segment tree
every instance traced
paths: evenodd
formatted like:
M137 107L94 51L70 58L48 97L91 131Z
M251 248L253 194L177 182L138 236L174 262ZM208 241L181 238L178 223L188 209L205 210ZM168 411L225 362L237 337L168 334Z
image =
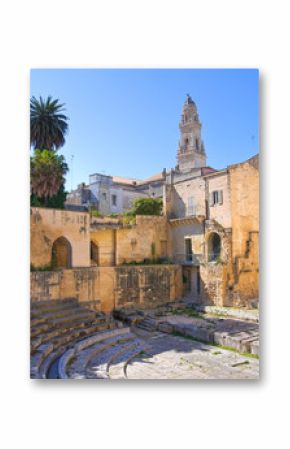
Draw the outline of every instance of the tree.
M64 209L67 193L65 190L64 185L62 185L56 194L50 198L45 203L45 199L43 198L38 197L36 194L32 193L31 196L31 206L38 207L43 207L45 206L49 208Z
M129 212L130 215L161 215L162 213L162 206L163 204L162 199L158 198L139 198L134 201L133 206Z
M67 116L62 113L64 110L64 104L60 104L58 99L52 100L51 95L45 100L40 96L39 101L33 96L30 101L30 144L34 149L45 150L45 149L55 151L64 145L65 141L65 136L68 130L68 126L67 121L69 120Z
M65 161L64 157L62 155L58 155L52 151L43 149L43 150L36 149L33 156L31 158L31 187L32 199L34 194L43 201L45 206L48 206L49 199L59 194L64 185L65 180L64 177L68 170L68 166Z

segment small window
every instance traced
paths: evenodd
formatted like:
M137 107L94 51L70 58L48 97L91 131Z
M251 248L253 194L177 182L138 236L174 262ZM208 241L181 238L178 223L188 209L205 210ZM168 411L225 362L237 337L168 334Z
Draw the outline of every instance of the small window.
M186 237L185 242L186 261L192 261L193 256L192 249L192 242L191 238L187 238Z
M222 204L223 202L223 191L221 190L219 191L214 191L210 193L210 206L213 206L218 204Z
M214 204L218 204L218 191L214 191L213 194L213 202Z
M187 215L192 216L190 215L194 215L194 199L191 195L190 197L188 197L187 211Z
M112 198L112 204L113 206L117 206L117 195L113 194L111 198Z
M90 244L90 250L91 264L94 265L98 265L99 261L99 257L98 247L95 243L91 241Z
M197 270L196 285L197 289L197 293L200 294L201 290L201 282L200 269L199 266Z
M107 197L106 194L106 193L102 193L102 198L105 202Z

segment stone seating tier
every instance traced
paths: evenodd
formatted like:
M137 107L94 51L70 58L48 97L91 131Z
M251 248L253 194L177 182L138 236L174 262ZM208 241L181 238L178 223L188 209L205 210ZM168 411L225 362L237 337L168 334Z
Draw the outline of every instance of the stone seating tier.
M106 379L110 378L110 368L117 363L121 363L123 371L122 379L126 377L125 367L131 358L141 353L145 348L144 343L134 334L128 328L125 328L113 331L106 331L100 334L88 338L82 341L64 354L60 360L59 367L60 377L67 379L82 379L86 378L91 379Z
M49 369L51 364L56 358L61 356L67 349L88 336L106 330L124 326L115 320L111 316L107 316L103 313L87 309L81 305L79 305L75 299L62 301L48 301L33 303L31 307L31 378L45 378Z

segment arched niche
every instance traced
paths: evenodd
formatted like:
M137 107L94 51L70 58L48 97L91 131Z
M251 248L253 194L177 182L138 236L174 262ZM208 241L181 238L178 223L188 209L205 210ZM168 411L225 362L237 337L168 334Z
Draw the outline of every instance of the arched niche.
M52 266L55 268L71 268L72 266L72 248L70 243L67 238L66 238L62 236L60 237L54 241L52 248Z
M207 248L208 262L213 262L218 260L221 256L221 238L219 234L215 232L213 232L208 236L207 243Z

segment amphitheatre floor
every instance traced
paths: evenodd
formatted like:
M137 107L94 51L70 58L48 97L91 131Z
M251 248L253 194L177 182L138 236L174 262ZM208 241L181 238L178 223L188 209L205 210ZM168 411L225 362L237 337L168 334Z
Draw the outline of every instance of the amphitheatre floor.
M156 332L155 335L146 338L146 352L142 353L138 358L134 358L127 366L127 378L130 379L240 379L259 379L259 360L251 357L247 357L238 353L185 338ZM123 364L111 366L110 373L111 379L124 378L123 369Z

